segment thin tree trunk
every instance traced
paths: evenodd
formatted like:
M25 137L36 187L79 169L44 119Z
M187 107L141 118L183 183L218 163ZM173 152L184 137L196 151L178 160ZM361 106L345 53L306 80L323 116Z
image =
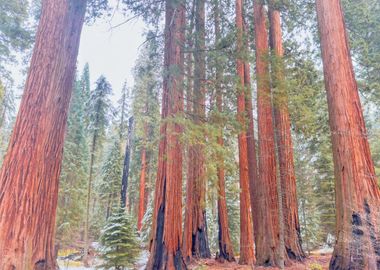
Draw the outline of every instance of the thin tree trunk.
M141 231L142 227L142 221L144 216L145 210L145 196L146 168L146 150L144 145L141 151L141 164L140 179L140 183L139 202L138 223L138 231Z
M190 143L187 148L187 161L186 184L186 198L185 213L184 232L183 237L182 252L185 260L189 260L192 255L192 239L193 217L194 177L194 167L195 165L193 161L194 153L194 146ZM195 4L196 0L193 0L192 2L190 18L190 25L188 29L187 44L188 49L189 53L187 53L186 58L187 79L186 92L186 110L187 116L191 119L193 119L193 107L194 103L193 88L193 52L192 54L193 46L193 34L194 26Z
M321 47L327 96L334 162L335 174L336 202L336 242L329 268L333 270L364 269L380 269L380 193L371 156L363 114L352 64L341 4L339 0L317 0L316 4L321 41Z
M86 7L86 1L70 0L59 0L53 1L43 0L42 5L42 13L36 37L35 45L23 96L7 153L0 174L0 269L8 270L15 269L28 269L39 270L56 269L54 242L56 209L58 196L58 185L61 166L64 138L67 116L72 89L81 31Z
M181 252L182 236L182 149L179 136L182 132L182 128L180 124L174 122L173 118L183 113L183 64L184 60L182 48L184 44L185 6L183 1L171 0L166 0L165 37L164 65L165 73L163 85L162 112L162 116L163 122L160 129L161 139L159 147L159 156L154 205L152 235L150 248L151 252L147 267L148 270L157 269L181 269L186 268Z
M248 154L245 116L246 116L244 85L245 85L244 76L244 62L242 58L243 48L243 11L242 0L236 0L236 24L238 33L237 40L237 53L238 53L236 61L237 74L239 79L237 93L238 91L237 104L237 118L242 128L238 136L239 156L239 174L241 191L240 192L240 255L239 264L251 264L255 263L252 217L250 210L249 180L248 163Z
M228 221L228 217L226 200L225 185L225 180L224 161L223 157L219 157L217 170L218 182L218 197L217 201L218 207L218 223L219 228L218 236L219 252L217 260L235 261L233 251L233 247L231 242ZM223 112L223 100L222 85L223 68L221 64L217 57L216 62L216 73L215 77L216 85L215 84L216 92L216 102L217 108L219 115ZM215 43L217 48L221 38L220 19L219 0L215 0L214 12L215 12L214 24L215 28ZM221 124L218 139L217 137L218 143L222 148L224 146L223 133L223 128Z
M282 254L280 254L279 237L280 233L279 220L279 201L277 189L276 168L275 145L272 111L270 83L269 78L268 56L269 51L268 40L268 36L266 26L266 12L264 7L259 0L255 0L254 5L255 38L256 46L256 62L257 84L257 95L259 150L259 175L257 183L255 185L254 208L255 220L254 218L256 250L257 264L261 265L282 266Z
M134 120L133 116L129 118L128 129L128 135L126 144L124 160L123 165L123 170L122 179L121 184L122 182L121 189L121 207L127 209L128 200L127 197L128 183L129 173L131 150L133 127Z
M288 107L288 98L286 90L283 57L284 53L283 50L280 12L274 8L273 0L271 0L269 12L270 26L270 44L273 55L272 60L272 82L274 90L273 94L274 102L274 111L276 136L281 186L280 190L282 201L283 211L284 239L286 251L289 258L293 260L302 261L305 257L302 247L298 208L295 171L294 167L293 148L290 127L290 123Z
M83 262L85 266L89 265L88 259L89 247L89 233L90 211L90 207L92 188L93 175L94 171L95 154L97 142L97 131L94 131L93 139L92 142L91 147L90 168L88 184L87 191L86 213L85 223L84 234L84 251ZM95 204L95 200L93 204L94 206Z

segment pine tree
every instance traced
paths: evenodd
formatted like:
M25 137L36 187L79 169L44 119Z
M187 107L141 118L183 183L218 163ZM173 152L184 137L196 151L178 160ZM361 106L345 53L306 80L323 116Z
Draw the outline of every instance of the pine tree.
M84 256L83 260L85 264L88 264L89 232L90 224L90 206L92 191L93 179L95 172L95 164L98 152L103 145L106 128L109 124L110 112L111 104L109 98L112 90L111 86L104 76L100 76L96 83L96 88L90 93L90 97L88 103L89 122L88 129L91 134L90 156L89 173L87 193L86 212L84 234Z
M105 261L98 267L102 269L109 269L122 270L133 266L136 262L140 253L140 243L137 236L137 232L134 226L134 221L131 216L127 215L124 208L116 208L113 212L102 231L100 241L102 245L101 252L101 258Z
M65 137L64 152L62 166L62 170L60 178L60 183L57 218L57 228L56 237L62 244L71 244L72 240L78 237L83 218L86 192L86 180L88 176L88 156L89 152L86 137L86 128L84 120L85 114L85 101L82 95L82 81L75 80L72 99L71 97L70 108L68 116L67 132Z

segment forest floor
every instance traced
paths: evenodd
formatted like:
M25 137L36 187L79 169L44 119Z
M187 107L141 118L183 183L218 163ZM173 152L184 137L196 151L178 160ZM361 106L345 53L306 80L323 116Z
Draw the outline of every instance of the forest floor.
M275 270L280 269L275 267L259 267L257 266L253 267L245 265L240 265L236 262L227 262L221 263L213 259L208 259L206 260L200 260L193 263L189 265L189 269L194 270L221 270L228 269L251 270L251 269L258 270ZM296 263L298 264L293 263L291 266L287 266L284 270L327 270L329 265L330 257L331 259L331 254L325 254L323 255L312 255L307 258L304 263Z
M223 270L227 269L246 270L275 270L280 269L273 267L261 267L255 266L255 267L244 265L240 265L236 262L227 262L221 263L214 259L204 259L195 261L188 265L188 270ZM290 266L286 266L285 270L327 270L329 265L331 254L320 253L316 252L311 255L302 263L294 263ZM83 267L80 261L59 261L60 267L61 270L91 270L96 269L95 267L91 268L87 268ZM149 251L144 250L141 254L134 268L132 269L140 270L144 270L149 256ZM91 259L96 259L96 256Z

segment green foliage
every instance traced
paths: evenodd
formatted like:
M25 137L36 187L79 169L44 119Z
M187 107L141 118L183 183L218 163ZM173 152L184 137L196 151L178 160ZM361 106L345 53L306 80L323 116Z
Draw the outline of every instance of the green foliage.
M81 228L84 211L85 202L86 186L88 171L88 158L89 152L86 139L85 116L85 110L83 92L83 80L76 80L74 84L73 95L71 101L68 117L68 124L64 147L64 154L60 182L57 219L57 237L60 241L60 244L72 244L72 239L76 239Z
M102 231L101 240L102 247L101 252L101 258L105 261L99 268L106 269L112 269L119 270L126 269L126 267L131 267L135 264L140 252L139 240L138 239L136 229L133 224L135 224L133 219L125 213L125 209L117 208L108 220L106 225Z
M15 61L15 52L21 52L26 49L30 46L32 42L32 38L31 31L27 26L27 22L29 15L29 6L28 1L24 0L0 0L0 74L4 76L5 68L4 64L10 61Z

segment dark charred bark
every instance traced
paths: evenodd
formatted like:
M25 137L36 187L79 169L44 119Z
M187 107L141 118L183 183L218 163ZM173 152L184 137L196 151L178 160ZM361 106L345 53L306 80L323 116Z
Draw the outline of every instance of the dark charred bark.
M43 0L42 5L42 13L37 32L35 45L23 96L9 146L0 174L0 269L8 270L19 269L38 269L47 270L56 269L54 237L59 178L61 166L65 128L72 89L81 31L86 7L86 1L76 0L59 0L53 1Z
M183 113L183 67L184 59L183 55L185 16L185 7L183 1L171 0L166 0L166 7L165 30L164 75L162 105L162 117L163 121L160 130L161 138L159 147L158 168L155 193L153 218L152 235L150 248L151 252L147 266L147 270L156 269L187 269L181 253L182 236L182 147L178 136L182 133L182 127L173 118Z
M359 95L352 64L341 4L339 0L317 0L316 3L321 42L321 48L329 113L329 121L331 133L335 175L336 203L336 242L329 268L333 270L364 269L380 269L380 193L372 159Z
M123 165L123 171L121 184L121 207L126 209L128 200L127 199L128 182L129 174L130 160L132 139L133 129L134 118L130 116L128 126L128 135L126 144L124 160Z

